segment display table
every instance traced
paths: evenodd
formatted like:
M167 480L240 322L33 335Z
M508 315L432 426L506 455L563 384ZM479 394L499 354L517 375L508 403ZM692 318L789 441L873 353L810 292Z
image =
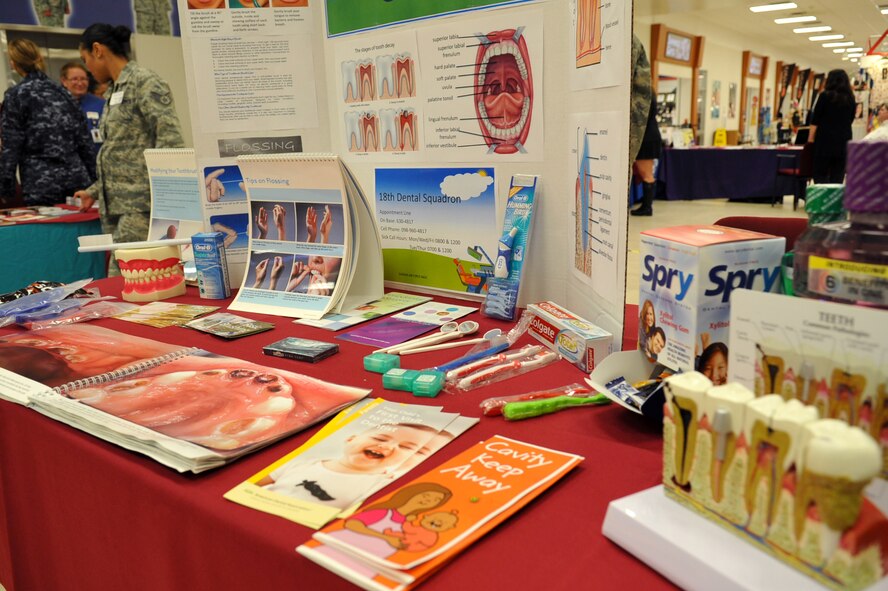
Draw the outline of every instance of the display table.
M0 582L8 591L51 590L303 589L350 590L355 587L293 551L313 533L306 527L229 502L222 494L305 441L317 426L222 468L199 475L181 475L154 462L52 420L22 406L0 401ZM418 471L430 469L478 441L496 434L586 456L580 466L514 517L490 533L421 587L425 589L669 589L672 584L601 535L601 528L609 501L658 484L662 465L660 426L613 405L579 408L516 423L488 417L423 464ZM480 417L478 402L488 397L582 382L583 372L563 361L522 377L458 395L444 393L432 400L381 388L381 376L362 370L362 359L372 349L339 340L341 352L315 365L262 355L261 346L289 335L331 341L335 333L299 325L280 317L242 314L276 323L276 330L229 342L185 328L156 329L112 319L97 321L99 325L140 336L205 349L354 386L373 388L372 395L395 401L444 406L444 410ZM459 349L404 357L404 367L422 368L457 357ZM483 331L512 325L471 314ZM121 278L98 281L103 294L119 293ZM190 287L187 295L173 301L208 304Z
M777 187L778 152L782 153L801 154L801 147L787 146L752 148L668 148L663 150L657 171L657 180L665 185L665 195L667 200L686 200L724 198L731 200L744 200L773 197L776 189L792 192L792 186Z
M0 250L4 257L0 270L0 293L7 293L18 289L38 280L56 281L66 283L86 278L104 278L106 274L106 253L88 253L82 254L77 252L79 236L102 233L98 211L84 213L74 213L64 216L0 226Z

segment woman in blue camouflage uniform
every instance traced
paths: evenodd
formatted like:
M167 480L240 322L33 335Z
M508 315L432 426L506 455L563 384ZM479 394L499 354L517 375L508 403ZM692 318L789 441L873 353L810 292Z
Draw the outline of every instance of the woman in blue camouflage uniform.
M22 196L26 205L53 205L65 202L66 197L91 184L95 179L95 153L83 113L65 89L51 81L43 71L45 65L38 47L27 38L9 42L8 51L11 65L24 79L14 87L6 91L0 125L0 139L2 146L0 153L0 201L11 204L16 192L16 169L19 174L22 187Z
M157 74L129 60L131 30L126 27L99 23L89 26L81 36L80 54L88 70L98 82L112 81L100 125L103 143L97 157L97 180L92 186L75 194L81 201L83 211L97 202L104 231L113 235L114 242L141 241L147 239L150 213L150 192L149 177L143 153L148 148L182 148L184 143L170 88ZM114 265L108 273L117 274Z

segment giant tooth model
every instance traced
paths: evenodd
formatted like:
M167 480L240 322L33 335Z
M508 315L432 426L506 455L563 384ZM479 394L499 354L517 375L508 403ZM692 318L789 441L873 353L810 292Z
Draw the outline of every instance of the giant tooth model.
M888 519L864 495L864 487L882 471L882 450L867 432L837 419L820 419L817 408L774 394L757 397L740 383L715 386L699 372L685 372L665 380L663 482L669 496L834 589L857 590L873 584L888 573ZM790 376L795 384L811 379L808 375ZM885 404L883 397L877 409L881 411Z

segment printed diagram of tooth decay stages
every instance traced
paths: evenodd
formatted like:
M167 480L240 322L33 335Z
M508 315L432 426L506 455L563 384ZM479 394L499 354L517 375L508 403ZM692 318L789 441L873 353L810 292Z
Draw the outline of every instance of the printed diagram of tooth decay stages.
M422 146L417 123L419 119L417 89L416 37L413 33L394 34L388 33L364 38L359 42L337 41L336 58L340 68L339 104L342 123L340 138L343 153L358 155L374 160L388 161L417 159L416 151Z
M613 172L620 160L612 152L621 144L617 130L608 128L608 122L622 121L618 112L578 114L571 117L571 126L576 132L576 144L571 149L571 155L576 165L574 221L575 242L573 268L585 279L591 282L594 290L603 297L613 296L612 284L616 284L618 274L617 263L622 224L621 219L625 214L619 200L625 193Z
M578 90L620 85L625 69L622 58L629 33L625 25L625 4L617 0L572 0L572 24L575 41L575 54L571 69L571 90Z
M541 161L544 153L542 88L543 10L535 10L490 12L479 18L423 29L418 32L420 61L423 70L425 159L451 162L468 161L502 162L507 161Z

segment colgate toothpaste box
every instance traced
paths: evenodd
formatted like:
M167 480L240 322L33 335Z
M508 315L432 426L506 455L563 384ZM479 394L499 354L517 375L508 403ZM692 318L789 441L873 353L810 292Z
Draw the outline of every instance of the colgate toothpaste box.
M699 370L717 384L724 384L727 378L728 342L731 292L742 288L766 292L781 292L780 267L785 248L785 238L744 230L712 225L688 225L649 230L640 234L641 271L639 307L639 347L651 361L656 361L674 370Z
M528 305L527 310L533 314L528 330L531 335L552 350L558 353L585 372L591 372L595 365L612 352L613 336L603 329L579 317L550 301Z

